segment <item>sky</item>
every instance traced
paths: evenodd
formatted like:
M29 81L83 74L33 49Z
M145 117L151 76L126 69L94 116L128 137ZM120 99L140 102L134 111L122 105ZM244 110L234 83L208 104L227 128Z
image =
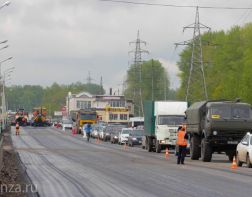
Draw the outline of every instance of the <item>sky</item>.
M0 10L0 41L8 40L8 48L0 51L0 62L9 57L14 58L1 64L2 73L7 69L14 66L15 70L6 85L40 85L44 87L49 86L56 82L60 84L69 84L79 81L86 84L89 71L94 83L100 83L100 78L103 77L103 84L107 92L111 86L114 90L122 89L122 84L133 57L129 52L135 48L128 43L135 40L139 29L141 39L147 42L145 49L151 53L143 56L144 61L153 58L159 60L167 70L170 80L171 88L175 89L179 87L180 82L178 76L179 70L176 64L183 46L175 48L175 43L191 39L193 34L191 30L183 31L183 27L193 23L195 19L195 8L181 8L134 5L93 0L10 0L12 4ZM239 10L200 9L200 22L210 27L213 31L228 30L235 25L242 25L252 21L252 11ZM135 2L157 3L183 5L246 7L252 7L252 0L241 0L238 5L237 0L185 0L181 1L173 0L131 0ZM6 1L0 0L0 5ZM6 46L1 43L1 47Z

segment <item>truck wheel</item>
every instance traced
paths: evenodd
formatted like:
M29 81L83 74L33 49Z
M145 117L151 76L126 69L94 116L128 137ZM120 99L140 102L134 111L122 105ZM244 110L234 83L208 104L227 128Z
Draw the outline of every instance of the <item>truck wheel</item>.
M239 155L237 151L236 161L237 165L237 166L241 167L242 165L242 163L239 159Z
M201 153L202 161L205 162L210 162L212 157L212 150L211 146L207 143L205 137L203 140L202 138L201 145Z
M252 163L251 165L249 154L247 154L246 160L247 168L252 168Z
M151 140L148 136L147 140L147 144L146 142L148 152L151 152L152 150L152 145Z
M160 153L161 151L161 146L157 140L156 141L156 148L155 146L156 150L156 153Z
M190 142L190 149L191 159L194 160L198 160L200 157L201 150L200 149L200 137L195 135L196 136L192 136Z

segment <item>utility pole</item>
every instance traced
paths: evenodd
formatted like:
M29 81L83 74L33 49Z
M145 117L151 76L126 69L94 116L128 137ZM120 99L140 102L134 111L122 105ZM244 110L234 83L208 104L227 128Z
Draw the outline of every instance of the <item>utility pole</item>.
M199 11L198 7L196 7L196 11L195 22L192 24L183 28L183 32L186 29L192 29L194 30L193 35L193 39L189 41L186 41L182 43L177 43L174 45L190 45L192 49L191 59L190 64L189 74L187 82L186 93L186 101L195 102L193 101L200 100L208 100L207 88L206 83L204 68L203 61L202 45L201 34L201 29L207 29L208 31L212 30L208 27L200 23L199 16Z
M164 76L163 74L164 80L164 100L167 100L167 83L166 76L167 78L166 73L164 70Z
M100 82L100 95L104 94L103 93L103 79L101 75Z
M152 101L154 101L154 75L153 62L153 58L152 60Z
M92 80L90 71L88 71L87 84L91 85L89 84L91 84L93 79Z
M134 101L136 111L138 111L138 116L143 116L143 107L142 88L142 62L143 64L142 58L142 54L146 54L150 53L146 50L142 49L142 45L145 45L146 47L146 42L140 39L139 31L138 29L137 38L135 41L129 43L131 44L129 45L134 44L135 46L135 50L128 52L130 53L134 53L134 60L135 80L134 94L135 95L133 99Z

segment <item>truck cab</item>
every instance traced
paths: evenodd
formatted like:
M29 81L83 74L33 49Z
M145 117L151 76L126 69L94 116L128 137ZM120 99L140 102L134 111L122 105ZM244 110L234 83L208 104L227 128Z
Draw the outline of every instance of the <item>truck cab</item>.
M156 132L156 138L160 145L161 144L166 144L170 146L170 147L174 147L176 145L177 135L177 130L180 125L185 121L185 116L183 115L157 115L156 118L155 122Z

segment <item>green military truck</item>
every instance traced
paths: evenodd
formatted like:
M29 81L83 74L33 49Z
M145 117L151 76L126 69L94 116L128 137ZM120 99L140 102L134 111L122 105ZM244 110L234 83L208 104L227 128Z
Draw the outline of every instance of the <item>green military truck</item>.
M236 147L244 135L252 129L252 118L251 105L246 103L242 103L238 101L207 101L197 102L190 106L186 111L187 127L187 131L190 135L190 152L192 160L197 160L201 157L203 162L210 162L212 158L212 154L215 152L222 153L220 152L225 152L231 162L236 151Z

